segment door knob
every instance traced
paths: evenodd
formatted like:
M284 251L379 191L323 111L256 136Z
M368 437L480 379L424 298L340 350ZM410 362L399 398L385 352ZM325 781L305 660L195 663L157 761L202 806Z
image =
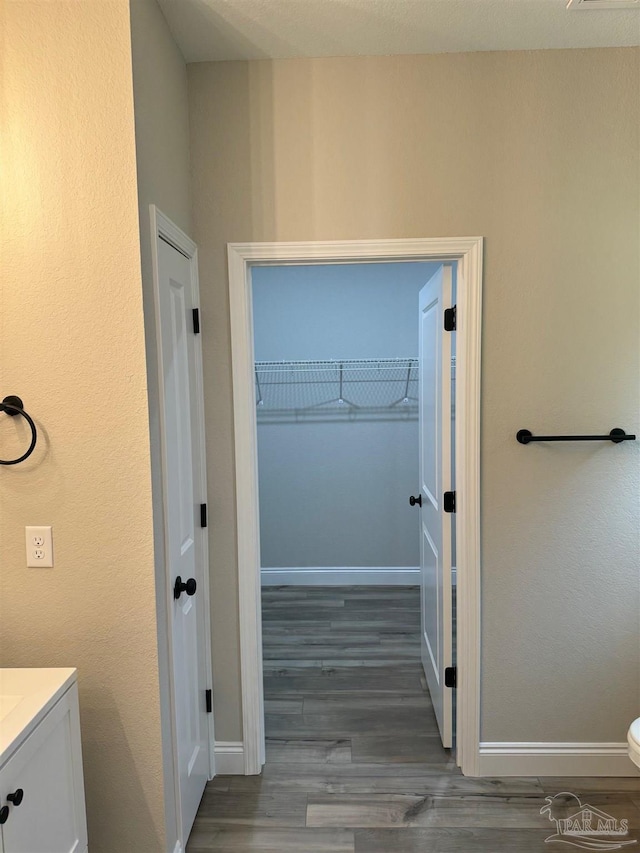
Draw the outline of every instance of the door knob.
M0 825L4 824L8 820L9 814L9 807L5 805L1 808L0 809Z
M418 497L410 496L409 501L411 507L416 506L414 505L422 506L422 496L421 493Z
M192 577L185 582L183 582L180 576L177 576L174 587L174 598L175 600L179 599L182 592L186 592L188 596L193 596L195 594L197 586L196 580Z
M23 802L24 793L23 789L19 788L14 792L7 795L7 800L12 803L15 807L19 806Z

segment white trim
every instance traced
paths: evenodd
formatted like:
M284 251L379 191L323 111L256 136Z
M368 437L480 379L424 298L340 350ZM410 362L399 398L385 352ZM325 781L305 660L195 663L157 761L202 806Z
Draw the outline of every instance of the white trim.
M376 585L387 586L418 586L420 582L420 567L301 567L297 568L288 567L284 568L261 568L261 586L293 585L312 586Z
M262 662L260 551L257 464L257 428L255 412L254 383L253 325L249 260L251 253L249 246L244 253L229 246L230 317L232 362L237 534L239 614L242 714L245 772L246 776L260 774L265 759L264 704Z
M159 410L157 414L161 424L161 442L164 431L163 418L163 374L159 309L159 274L158 239L162 238L187 257L190 263L190 278L194 305L199 305L198 252L196 244L177 226L152 203L149 207L151 235L151 248L158 371ZM198 441L198 453L199 489L203 502L207 501L204 406L204 389L201 338L194 336L196 394ZM173 668L173 656L169 650L167 665L170 701L170 725L173 760L173 766L164 770L173 773L175 797L175 812L178 834L182 837L178 755L176 726L175 687ZM204 611L205 663L207 672L211 673L211 643L208 541L207 530L198 527L198 554L204 566L202 596L204 600ZM160 458L163 496L162 507L165 536L165 556L168 552L166 516L167 508L166 479L164 469L165 452L163 448ZM215 776L214 735L213 714L209 714L208 721L209 778ZM171 637L172 605L170 597L165 594L164 624L163 629L167 637ZM171 586L170 568L166 560L162 577L156 577L156 584L167 591ZM179 836L176 850L183 850Z
M244 750L242 742L215 742L215 756L217 771L219 775L245 775L245 763Z
M352 263L391 261L458 261L457 307L456 424L458 510L456 515L458 580L458 672L457 759L466 775L478 774L480 671L480 360L483 238L479 237L424 239L228 244L228 255L234 420L242 709L246 775L259 773L264 760L264 731L260 597L260 565L256 425L253 372L254 368L251 275L251 266L305 263Z
M552 742L528 743L485 742L480 744L479 776L549 776L580 777L584 776L605 777L629 777L640 776L640 772L628 758L628 743L556 743Z
M183 853L183 848L181 843L178 839L174 848L173 853Z
M482 280L483 246L481 238L473 241L458 263L457 276L455 419L456 489L456 625L457 661L456 760L465 775L479 776L478 759L480 735L481 620L480 469L480 443Z

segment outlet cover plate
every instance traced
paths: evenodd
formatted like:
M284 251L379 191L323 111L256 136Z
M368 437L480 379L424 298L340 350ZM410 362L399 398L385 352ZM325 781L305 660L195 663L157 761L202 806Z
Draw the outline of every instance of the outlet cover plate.
M46 568L53 568L53 557L52 526L28 526L25 528L26 540L26 547L27 567Z

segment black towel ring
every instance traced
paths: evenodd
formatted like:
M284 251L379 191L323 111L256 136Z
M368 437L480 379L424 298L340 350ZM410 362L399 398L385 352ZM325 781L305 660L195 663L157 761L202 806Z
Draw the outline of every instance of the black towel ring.
M32 453L35 448L37 440L37 431L34 421L24 409L22 400L18 396L11 395L4 398L0 406L0 411L12 417L20 415L26 420L30 427L31 431L31 442L26 452L18 458L13 460L0 460L0 465L15 465L27 459Z

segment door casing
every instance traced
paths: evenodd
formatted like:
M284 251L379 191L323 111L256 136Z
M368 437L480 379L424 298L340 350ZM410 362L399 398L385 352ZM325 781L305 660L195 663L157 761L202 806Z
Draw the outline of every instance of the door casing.
M173 657L171 649L171 617L172 607L170 566L166 557L168 550L165 541L162 550L165 558L161 565L156 564L156 580L161 713L163 739L170 742L163 744L164 774L169 778L172 795L169 799L166 818L167 828L175 827L175 848L172 830L171 849L176 853L183 853L184 849L180 819L180 797ZM194 305L199 305L198 252L196 244L177 226L152 203L150 207L151 239L159 394L158 416L161 436L164 432L163 416L163 371L160 347L159 302L159 273L158 240L163 239L187 257L190 263L190 280ZM194 488L202 497L202 503L207 501L203 366L201 338L197 335L193 338L195 362L195 390L192 415L198 438L192 449L194 460ZM207 671L211 672L210 590L207 528L196 527L198 557L204 564L202 594L204 601L204 652ZM208 714L209 779L215 775L215 742L213 714ZM166 532L167 498L167 480L163 451L159 456L162 486L162 529Z
M477 237L383 240L228 244L228 258L234 417L240 648L244 768L246 776L260 773L265 760L264 714L262 659L260 560L257 437L255 402L251 268L257 265L342 264L349 263L421 261L457 261L456 415L455 432L456 478L457 626L457 684L456 757L464 775L478 776L480 733L480 418L482 275L483 237Z

